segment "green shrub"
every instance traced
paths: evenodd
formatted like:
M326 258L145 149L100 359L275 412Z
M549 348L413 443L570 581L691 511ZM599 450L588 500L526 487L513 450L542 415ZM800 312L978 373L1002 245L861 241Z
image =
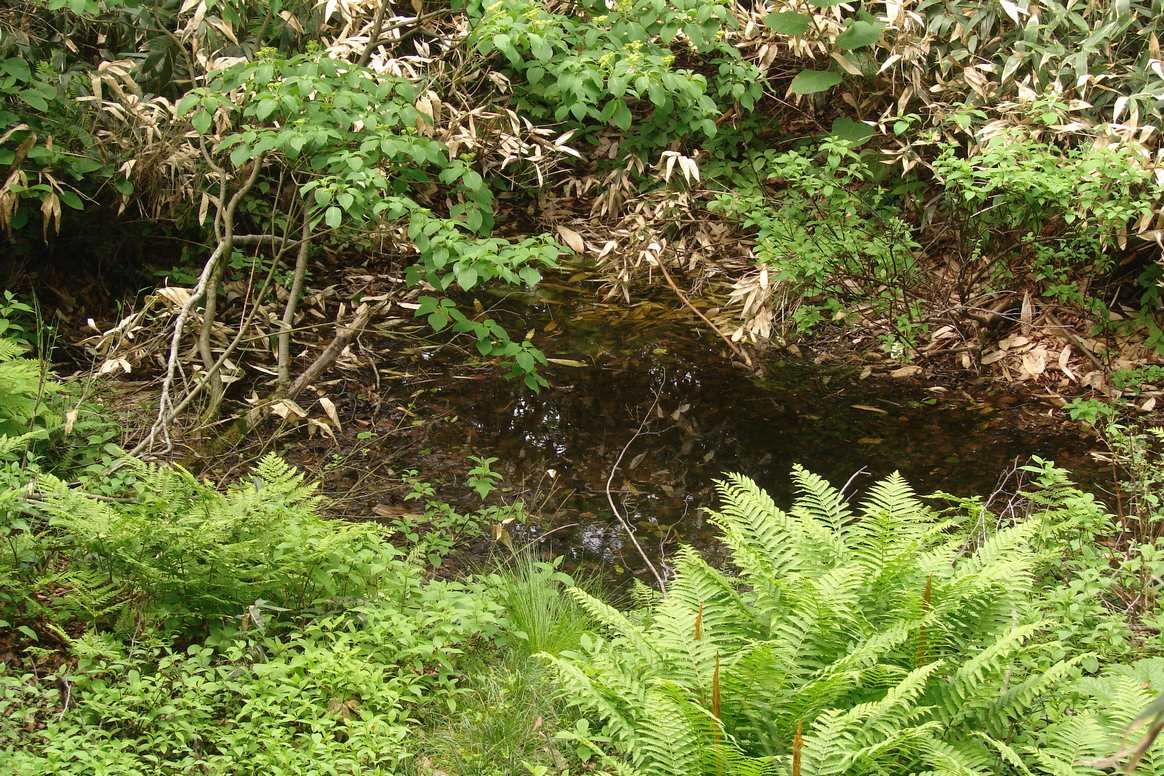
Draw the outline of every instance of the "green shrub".
M847 142L828 138L817 148L780 152L769 150L749 154L743 165L711 165L708 176L722 172L727 190L713 198L707 207L755 232L754 254L758 263L768 271L771 285L779 290L790 319L799 334L807 331L842 310L866 305L883 316L905 310L902 290L916 279L913 252L917 248L910 226L903 220L888 191L875 185L875 168Z
M60 418L49 411L46 401L49 394L56 392L60 387L45 374L45 367L37 360L24 357L28 346L10 338L0 338L0 437L6 437L5 446L15 445L17 439L43 438L47 435L49 427L60 424Z
M1032 519L1038 527L1033 543L1042 560L1038 569L1042 579L1037 603L1047 619L1054 623L1054 636L1073 653L1092 653L1081 662L1087 669L1096 670L1100 661L1131 659L1137 654L1159 654L1159 643L1144 643L1128 626L1128 610L1122 599L1135 587L1120 556L1100 539L1118 534L1118 522L1094 496L1081 490L1072 483L1065 472L1036 457L1024 469L1035 477L1026 495L1032 507Z
M606 635L587 638L579 651L552 658L569 699L595 716L624 760L623 772L647 774L842 773L1071 773L1082 757L1106 757L1119 750L1122 729L1151 689L1124 682L1072 684L1089 654L1076 652L1055 638L1056 621L1041 603L1039 533L1045 523L1036 518L977 535L975 520L942 517L920 503L897 474L874 485L858 510L820 478L798 468L794 474L799 497L786 513L749 480L736 474L718 485L724 507L713 514L736 571L713 570L693 549L679 552L674 580L659 603L626 615L577 590L574 594L602 624ZM1103 705L1090 706L1084 720L1078 707L1107 692ZM1164 690L1164 674L1152 671L1147 684Z
M468 12L473 27L470 40L478 52L495 56L498 65L513 70L519 108L540 120L570 123L589 132L607 124L625 132L634 126L636 131L624 141L635 150L659 149L676 138L715 136L716 120L722 110L708 92L715 91L729 105L737 101L751 108L761 95L762 71L746 63L736 48L718 41L722 28L735 25L728 3L697 0L639 0L610 4L588 0L567 13L553 13L543 3L526 0L470 2ZM677 57L670 47L680 37L696 52L716 55L718 77L709 88L708 77L687 67L675 67Z
M961 233L965 276L1002 283L1015 278L1032 281L1044 296L1085 307L1088 302L1079 290L1078 278L1101 276L1112 271L1115 262L1111 250L1142 219L1149 216L1160 197L1160 188L1142 162L1128 149L1091 146L1065 152L1051 144L1032 140L1026 133L1016 130L997 134L967 154L952 144L943 144L933 166L945 206Z

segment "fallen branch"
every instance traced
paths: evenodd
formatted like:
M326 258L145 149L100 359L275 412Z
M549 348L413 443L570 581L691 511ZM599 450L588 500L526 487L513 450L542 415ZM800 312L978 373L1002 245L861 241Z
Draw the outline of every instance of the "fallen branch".
M281 398L292 399L310 384L337 359L344 349L366 326L375 308L362 303L357 309L350 324L340 326L333 340L294 382L284 394L280 394Z
M1046 315L1047 320L1055 327L1059 329L1060 333L1070 342L1077 347L1082 354L1099 370L1106 373L1108 368L1106 364L1096 355L1084 340L1073 331L1058 320L1053 314L1048 311Z
M690 301L686 295L677 285L666 268L663 261L659 258L657 265L661 271L667 283L683 304L691 310L713 331L721 338L731 351L745 363L749 368L753 367L752 361L745 351L741 348L726 335L701 311Z

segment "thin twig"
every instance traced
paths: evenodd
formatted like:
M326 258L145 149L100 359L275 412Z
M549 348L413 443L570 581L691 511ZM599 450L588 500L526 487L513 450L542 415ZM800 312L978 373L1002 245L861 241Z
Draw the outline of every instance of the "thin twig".
M650 559L638 541L632 528L629 523L620 512L615 504L612 493L613 479L624 457L632 445L642 434L661 398L661 391L655 391L653 404L644 415L637 429L630 439L622 449L615 461L608 478L605 491L608 503L613 513L625 531L636 550L654 577L659 587L660 592L665 595L666 587L664 579Z
M868 475L868 469L864 466L862 466L852 474L840 490L840 494L843 496L849 487L856 479L858 477L864 474Z

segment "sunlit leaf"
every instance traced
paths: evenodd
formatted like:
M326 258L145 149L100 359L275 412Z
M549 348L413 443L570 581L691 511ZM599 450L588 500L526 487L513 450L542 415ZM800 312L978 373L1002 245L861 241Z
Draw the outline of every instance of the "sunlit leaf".
M874 129L865 123L856 121L844 116L840 116L833 121L830 132L831 135L854 145L860 145L869 139L874 133Z
M803 70L791 81L790 90L793 94L806 95L826 91L841 82L842 76L839 72L832 71Z
M880 39L882 30L881 25L875 21L855 20L836 38L837 46L843 50L851 50L869 46L874 44Z
M772 12L765 17L765 24L775 32L792 36L799 36L808 30L812 20L810 16L805 15L794 12Z

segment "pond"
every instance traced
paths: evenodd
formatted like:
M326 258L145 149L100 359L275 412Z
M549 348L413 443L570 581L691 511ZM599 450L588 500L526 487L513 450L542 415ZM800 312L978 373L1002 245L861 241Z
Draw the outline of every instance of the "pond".
M524 535L538 538L545 552L640 573L643 569L608 505L607 482L611 479L611 498L636 529L648 552L658 556L673 552L678 542L709 547L714 534L701 509L714 504L713 480L728 471L751 476L783 505L791 498L788 474L796 462L857 494L875 479L898 469L921 494L940 490L984 497L1000 487L1008 472L1034 454L1070 467L1079 482L1100 487L1109 477L1089 455L1089 441L1081 431L1048 417L1047 406L1018 395L977 387L948 389L886 378L859 379L858 370L774 354L762 356L762 377L729 363L722 344L669 298L626 305L604 303L576 283L546 281L535 296L500 299L492 314L513 332L534 327L537 343L550 357L566 361L548 369L551 387L535 395L512 383L466 375L462 361L438 356L429 367L412 411L424 419L423 444L431 466L438 455L454 470L470 454L494 456L514 494L522 494L536 517ZM433 390L433 369L444 371ZM610 471L629 442L616 473Z

